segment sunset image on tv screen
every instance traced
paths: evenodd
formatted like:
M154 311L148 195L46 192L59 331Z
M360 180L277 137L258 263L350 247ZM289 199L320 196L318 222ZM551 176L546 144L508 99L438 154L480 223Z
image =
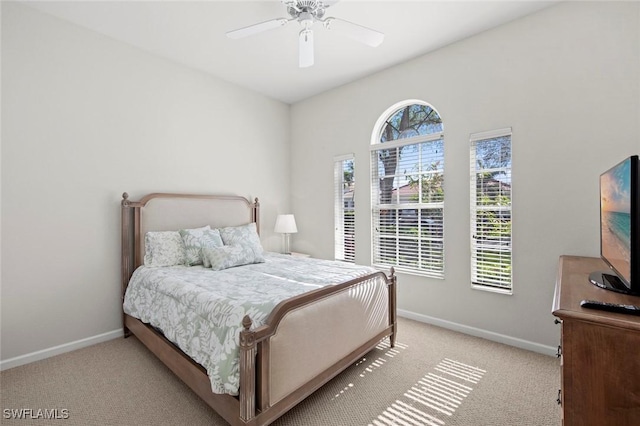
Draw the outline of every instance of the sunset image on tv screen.
M625 281L630 282L630 271L631 219L631 161L628 159L603 174L600 179L601 195L601 254L611 265Z

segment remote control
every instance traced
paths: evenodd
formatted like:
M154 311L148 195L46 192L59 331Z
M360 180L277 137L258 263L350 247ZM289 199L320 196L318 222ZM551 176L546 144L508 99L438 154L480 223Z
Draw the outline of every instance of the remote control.
M634 305L616 304L598 301L592 300L581 300L580 306L582 307L607 311L621 313L636 315L640 315L640 306Z

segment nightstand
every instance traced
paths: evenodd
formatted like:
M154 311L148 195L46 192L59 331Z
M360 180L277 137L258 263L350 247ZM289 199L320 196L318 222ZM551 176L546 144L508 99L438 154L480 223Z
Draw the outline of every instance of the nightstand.
M310 257L310 254L295 252L291 252L290 255L295 257L308 258Z

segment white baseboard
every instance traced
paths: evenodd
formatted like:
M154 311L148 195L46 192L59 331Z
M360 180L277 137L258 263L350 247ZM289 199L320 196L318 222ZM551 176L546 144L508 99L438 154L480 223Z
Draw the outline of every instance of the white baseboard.
M118 329L109 332L68 343L23 355L5 360L0 361L0 371L23 365L79 349L110 340L123 336L123 329Z
M481 329L460 324L404 310L398 309L397 312L399 316L410 319L478 337L543 354L551 356L555 356L557 348L536 343L496 333ZM123 329L118 329L109 332L61 345L5 360L0 361L0 371L16 367L89 346L117 338L123 336Z
M556 356L557 351L557 347L548 346L505 335L448 321L404 310L398 309L397 314L402 317L437 326L459 332L516 347L551 356Z

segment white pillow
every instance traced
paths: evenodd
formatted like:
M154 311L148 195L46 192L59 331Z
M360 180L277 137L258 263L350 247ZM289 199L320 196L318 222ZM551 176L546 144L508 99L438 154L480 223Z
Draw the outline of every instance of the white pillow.
M147 232L145 235L145 249L144 264L147 266L169 266L184 265L186 260L185 255L185 247L182 239L178 231L157 231L155 232Z

